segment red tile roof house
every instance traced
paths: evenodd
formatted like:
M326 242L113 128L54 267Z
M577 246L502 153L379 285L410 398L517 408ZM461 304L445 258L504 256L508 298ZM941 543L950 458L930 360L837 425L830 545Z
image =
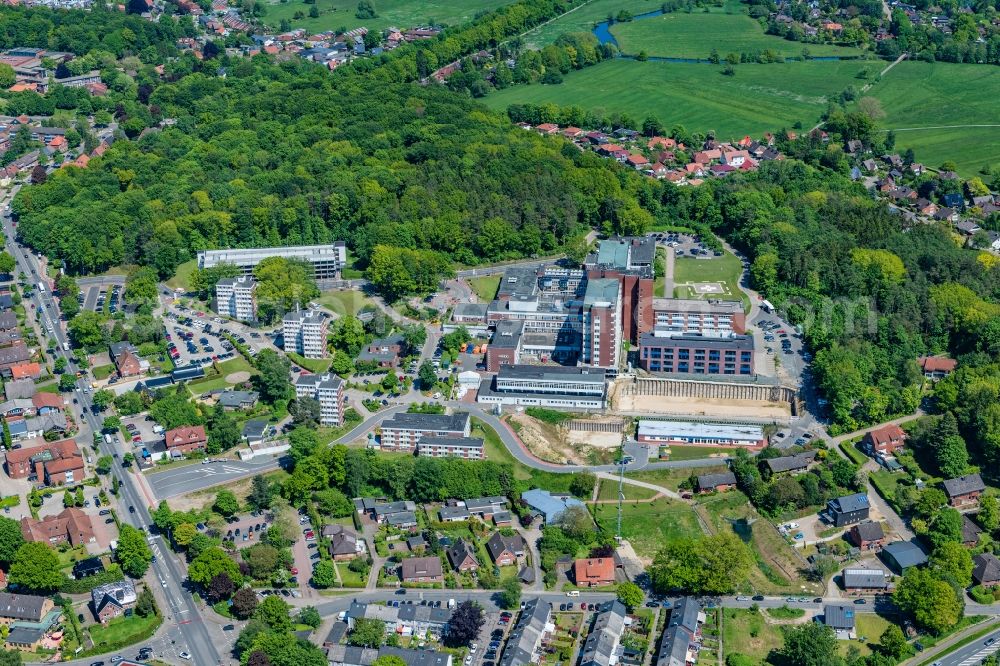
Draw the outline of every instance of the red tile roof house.
M148 362L144 362L140 358L136 349L129 342L121 342L110 345L110 354L120 376L127 377L139 375L145 372L148 367Z
M182 454L186 454L198 450L203 450L207 444L207 437L203 426L182 426L165 432L165 444L168 450L172 453L175 451Z
M37 414L44 414L55 411L62 412L65 406L61 395L45 392L39 392L32 396L31 400Z
M574 127L568 127L562 131L563 136L573 139L578 138L584 135L584 130Z
M10 375L12 380L19 380L26 379L37 380L41 374L41 367L39 363L32 362L15 365L9 368Z
M579 559L574 562L574 577L577 587L595 587L615 584L615 567L613 558L597 558Z
M702 164L695 162L685 165L685 169L686 173L690 176L704 176L704 168Z
M6 455L7 474L14 479L34 477L39 484L50 485L79 482L85 477L83 457L75 441L69 439L8 451Z
M955 370L957 366L957 360L940 357L925 357L918 358L918 363L923 371L925 378L932 379L940 379L946 376Z
M650 164L649 160L645 156L637 154L629 154L627 161L629 165L635 168L640 170Z
M657 136L652 138L647 142L647 146L650 150L659 147L666 149L672 149L676 147L676 141L671 138Z
M898 425L890 424L871 431L865 435L862 441L863 447L867 450L870 455L892 455L897 450L904 446L907 435Z
M558 132L559 128L558 124L550 123L544 123L539 125L534 128L538 131L543 134L554 134Z
M721 159L723 153L718 149L711 149L709 150L699 151L694 153L692 160L697 163L705 165L709 164L713 161Z
M83 545L96 542L93 526L90 518L79 508L68 508L56 515L50 515L41 520L25 517L21 519L21 532L25 541L47 543L51 545L56 545L67 542L72 546Z

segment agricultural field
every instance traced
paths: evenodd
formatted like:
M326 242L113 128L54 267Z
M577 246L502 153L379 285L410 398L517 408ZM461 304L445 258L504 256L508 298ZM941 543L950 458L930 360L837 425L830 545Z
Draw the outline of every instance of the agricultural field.
M967 177L975 176L984 165L1000 166L1000 117L997 113L995 92L1000 89L1000 72L994 67L945 63L903 62L896 66L872 88L871 93L880 100L887 115L880 124L895 131L897 149L913 148L916 158L929 166L936 167L950 159L957 164L959 173Z
M622 536L630 541L637 554L641 557L651 559L666 541L683 537L696 537L702 535L696 515L688 505L678 501L662 498L650 502L626 504L622 508ZM616 531L617 513L617 503L592 505L595 521L603 529L612 533Z
M610 29L622 53L634 55L644 50L649 56L707 59L714 47L723 58L728 53L752 53L770 49L783 57L801 57L804 48L813 56L858 56L861 49L823 44L805 44L766 34L760 23L743 12L741 3L728 3L725 8L719 8L706 12L699 9L691 13L676 12L613 25Z
M492 10L504 3L489 2L485 0L372 0L377 16L371 19L356 18L357 0L317 0L314 5L295 0L268 0L263 20L270 27L277 28L283 18L291 21L294 27L301 27L313 32L330 30L352 29L363 26L377 31L392 26L404 29L420 25L436 24L455 25L471 20L481 11ZM319 17L309 17L310 8L317 6ZM295 12L301 12L305 18L294 19Z
M618 59L567 74L563 84L516 86L492 93L483 100L488 106L501 111L516 103L575 105L588 109L627 113L639 122L651 115L669 127L681 124L690 131L714 132L720 140L740 139L746 134L757 135L799 122L804 126L813 126L827 106L829 97L858 82L856 76L863 65L857 62L816 62L757 65L739 65L735 76L723 76L722 67L705 64L684 64Z

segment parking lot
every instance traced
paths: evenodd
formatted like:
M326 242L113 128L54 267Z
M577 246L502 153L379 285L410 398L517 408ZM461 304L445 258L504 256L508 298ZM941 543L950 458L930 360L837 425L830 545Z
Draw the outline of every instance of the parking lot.
M117 284L99 284L82 287L77 297L82 309L92 311L103 311L106 305L108 310L113 315L123 306L123 285Z
M153 421L141 416L132 416L122 418L122 426L127 434L122 436L125 442L125 451L131 451L141 465L145 467L151 465L153 460L166 451L163 430ZM149 457L144 459L143 448L149 453Z
M225 361L235 357L235 352L232 344L220 336L218 327L208 324L201 326L192 319L185 317L176 317L170 316L165 322L168 338L168 350L176 366L197 365L210 365L213 360Z
M721 256L721 252L709 250L697 237L682 233L670 232L653 232L647 235L656 240L659 244L674 248L675 256L682 257L711 258Z

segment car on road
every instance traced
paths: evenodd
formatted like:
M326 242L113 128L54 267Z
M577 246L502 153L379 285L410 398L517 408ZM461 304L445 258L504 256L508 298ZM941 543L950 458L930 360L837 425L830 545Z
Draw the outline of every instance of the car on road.
M751 597L747 596L736 596L736 601L741 602L751 601Z
M805 535L801 532L799 532L794 535L794 539L797 540L803 540Z
M135 513L136 511L134 505L130 505L129 508L129 512L131 513Z
M865 599L855 599L853 603L856 605L864 605L867 603Z
M752 597L753 602L754 601L764 601L765 599L766 598L762 595L756 595Z
M984 642L984 646L989 646L993 644L997 641L997 637L992 637L988 639Z
M223 631L234 631L236 626L232 624L228 624L223 626Z
M190 660L191 659L191 655L190 653L186 651L182 651L177 655L181 658L186 660Z

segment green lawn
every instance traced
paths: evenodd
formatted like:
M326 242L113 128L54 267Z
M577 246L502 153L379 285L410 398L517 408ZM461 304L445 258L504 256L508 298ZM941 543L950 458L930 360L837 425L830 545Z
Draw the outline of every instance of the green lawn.
M147 637L162 620L159 616L152 616L144 618L137 615L130 617L121 617L113 619L107 626L95 625L89 628L95 647L99 647L103 644L125 644Z
M265 3L266 11L263 20L268 26L277 27L282 19L288 19L294 28L300 27L312 31L351 29L363 26L371 30L380 30L393 26L403 29L433 23L455 25L471 20L480 12L494 9L503 4L486 0L377 0L373 2L377 15L374 19L360 19L355 16L357 0L317 0L316 5L320 15L316 18L309 18L310 5L292 0L285 2L271 0ZM302 19L293 19L296 12L304 14Z
M663 469L626 473L626 477L650 483L676 491L679 489L679 484L688 479L693 474L701 474L718 473L727 471L727 466L721 463L717 467L699 467L695 469Z
M748 656L757 664L769 663L766 658L774 650L780 649L783 645L783 638L778 626L767 623L759 611L748 609L724 609L722 633L724 650L726 655L738 653Z
M683 537L701 536L701 532L696 515L690 507L682 502L662 498L651 502L635 504L625 504L622 508L622 536L628 539L638 554L643 557L653 557L666 541ZM616 529L617 515L617 504L604 504L592 506L596 522L604 529L614 533Z
M350 570L348 566L349 562L336 562L335 565L340 575L344 587L351 588L364 588L367 582L367 578L357 573Z
M932 167L938 167L945 159L954 161L963 175L972 176L985 164L1000 166L1000 119L997 113L995 93L1000 89L1000 72L995 68L946 63L903 62L892 69L871 91L881 102L888 116L881 122L885 128L895 130L897 150L912 147L918 160ZM906 129L947 126L984 124L994 127L963 127L948 129Z
M197 259L193 259L178 265L175 275L166 281L167 286L173 289L181 288L185 291L191 291L191 279L197 269Z
M360 310L369 305L373 305L372 301L361 292L352 290L347 291L341 290L323 291L317 301L335 313L341 315L347 314L356 315Z
M114 365L108 364L109 365L95 366L91 371L96 380L100 380L108 378L115 370Z
M670 447L669 460L677 461L680 460L689 460L704 459L714 457L726 456L735 452L737 448L715 447L683 446L674 446ZM697 473L704 473L700 469ZM688 470L689 475L691 470Z
M287 355L290 360L296 364L315 374L326 372L328 370L332 360L331 358L312 359L308 359L297 354L289 352Z
M483 276L466 279L470 287L480 300L488 303L494 300L502 275L492 275L490 276Z
M633 55L643 51L652 56L707 59L714 47L720 55L760 52L769 49L785 57L800 57L806 47L812 56L855 56L861 53L860 49L822 44L804 44L765 33L761 24L744 13L737 2L735 7L730 6L706 12L699 9L691 13L677 12L614 25L611 30L622 52Z
M646 500L650 499L656 495L658 491L625 483L621 487L626 500ZM598 500L618 500L619 485L617 481L607 480L599 480L600 485L598 493Z
M234 385L225 380L227 376L236 372L248 372L255 375L255 370L246 359L239 355L232 359L219 364L220 374L193 381L187 385L193 394L198 395L210 391L229 387Z
M864 65L856 62L814 62L759 65L738 65L735 77L724 76L717 66L617 59L565 75L563 84L515 86L492 93L483 99L487 105L503 111L512 103L554 103L561 106L579 105L584 108L627 113L635 118L656 117L669 127L679 124L691 131L708 132L712 129L721 140L739 139L747 134L758 135L800 122L811 127L826 108L828 100L850 85L859 84L855 76Z

